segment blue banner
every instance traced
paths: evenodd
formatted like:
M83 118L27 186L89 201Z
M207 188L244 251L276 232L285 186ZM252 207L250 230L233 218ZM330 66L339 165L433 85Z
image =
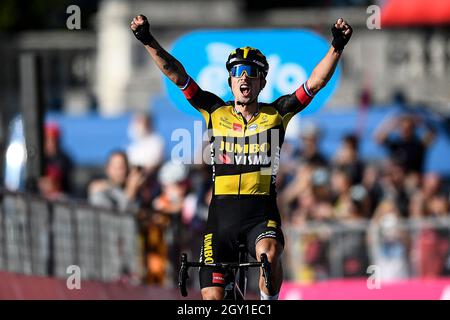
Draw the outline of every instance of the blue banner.
M330 46L329 41L314 32L302 30L259 30L220 31L198 31L187 34L178 39L174 44L171 52L185 67L190 76L195 79L202 89L210 91L221 97L225 101L234 100L227 81L228 75L225 65L228 56L236 47L250 46L260 49L266 56L270 65L266 86L260 95L258 101L263 102L272 102L282 95L293 93L302 83L306 81L317 63L324 57ZM333 76L325 88L320 91L308 107L302 112L307 114L315 112L325 105L337 87L340 74L340 67L338 66ZM179 89L170 80L164 79L169 96L177 108L189 114L196 114L197 112L186 100Z

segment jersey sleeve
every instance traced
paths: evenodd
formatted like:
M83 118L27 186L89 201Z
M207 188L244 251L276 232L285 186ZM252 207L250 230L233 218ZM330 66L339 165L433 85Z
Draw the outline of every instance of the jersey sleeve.
M225 105L225 102L221 98L214 94L208 91L202 90L194 80L190 77L189 77L185 86L180 88L186 98L192 106L200 112L205 119L206 123L209 124L209 115L218 107Z
M285 130L289 122L292 117L296 114L302 111L312 100L314 96L311 92L307 86L306 82L298 88L294 93L282 96L272 103L272 106L276 108L282 117L283 126Z
M307 86L306 82L298 88L294 93L280 97L275 101L273 103L274 106L283 117L289 114L295 115L297 113L303 110L312 100L314 96L311 92Z

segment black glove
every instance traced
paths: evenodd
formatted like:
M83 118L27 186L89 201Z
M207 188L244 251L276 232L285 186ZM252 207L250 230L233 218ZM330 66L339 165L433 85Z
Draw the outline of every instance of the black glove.
M144 15L141 15L142 19L145 20L143 24L137 27L137 28L133 33L137 39L143 43L145 45L150 45L150 44L154 39L150 32L150 27L149 23L147 19Z
M347 35L344 34L344 31L348 29L340 29L336 28L333 24L333 26L331 30L333 35L332 45L336 50L341 51L343 50L345 46L348 42L351 36L352 32L352 28L349 26L347 27L351 30L349 34Z

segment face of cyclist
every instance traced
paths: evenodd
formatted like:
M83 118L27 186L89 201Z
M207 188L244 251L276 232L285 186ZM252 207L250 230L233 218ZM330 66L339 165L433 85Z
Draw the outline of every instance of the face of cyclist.
M255 101L261 90L263 89L266 82L263 75L257 68L253 66L243 65L238 65L233 67L230 73L231 79L231 86L232 92L236 100L242 104L247 104Z

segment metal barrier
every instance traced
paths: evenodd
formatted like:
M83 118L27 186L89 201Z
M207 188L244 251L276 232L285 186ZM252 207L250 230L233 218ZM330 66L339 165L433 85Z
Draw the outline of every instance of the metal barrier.
M139 246L139 231L135 217L132 213L107 210L72 201L50 201L35 195L6 192L1 195L0 214L0 270L17 273L67 278L67 267L74 264L80 267L82 279L99 280L107 282L116 281L124 275L137 275L143 278L143 251ZM286 244L284 258L285 279L305 283L336 278L357 277L367 277L370 272L378 271L384 281L416 277L436 277L450 275L450 217L421 219L386 219L382 221L364 220L318 223L309 223L301 227L284 225ZM171 262L166 275L171 281L175 279L177 263L176 249L170 256ZM179 234L186 235L181 242L193 244L194 234L176 229L171 237L165 237L168 242Z
M382 281L392 281L416 277L437 277L450 275L450 217L445 218L407 219L397 219L380 223L370 220L361 220L353 222L309 223L301 227L285 226L286 245L284 257L285 269L285 277L290 280L303 283L307 283L336 278L359 277L367 277L372 274L376 273Z
M138 230L134 215L129 212L119 212L98 208L72 201L63 201L51 202L43 198L27 194L3 192L0 208L0 270L19 273L67 278L67 268L71 265L80 266L82 279L100 280L108 282L120 279L122 275L135 275L141 272L139 262L141 254L138 243Z

